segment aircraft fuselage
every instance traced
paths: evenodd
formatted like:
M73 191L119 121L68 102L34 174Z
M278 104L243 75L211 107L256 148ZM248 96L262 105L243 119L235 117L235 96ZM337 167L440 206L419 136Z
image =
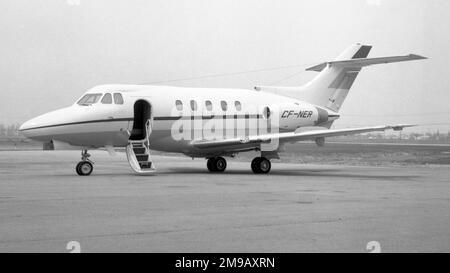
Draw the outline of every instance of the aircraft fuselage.
M123 104L107 103L102 103L100 99L95 103L86 105L75 104L37 117L24 123L20 129L26 137L44 142L57 141L88 149L108 146L119 147L128 146L129 134L133 127L134 117L134 106L137 101L143 100L149 103L151 107L152 131L149 141L150 149L169 152L177 152L192 155L204 156L207 150L200 151L191 145L192 140L225 138L245 138L251 135L278 130L282 132L293 131L304 126L314 126L329 120L328 113L316 106L296 99L269 93L242 89L223 89L189 88L158 86L151 86L105 85L92 88L85 94L100 94L101 98L108 94L120 93L123 97ZM212 152L218 149L211 149ZM181 106L176 104L181 102Z

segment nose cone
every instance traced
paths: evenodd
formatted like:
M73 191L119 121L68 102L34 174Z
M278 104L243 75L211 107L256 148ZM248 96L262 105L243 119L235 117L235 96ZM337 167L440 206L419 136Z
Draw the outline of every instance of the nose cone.
M47 139L46 138L42 138L43 136L43 132L42 127L46 124L43 121L42 117L46 116L48 114L46 114L34 118L27 121L20 126L19 131L22 135L26 137L31 139L43 141L47 141Z
M27 121L20 126L19 131L22 135L28 138L36 140L45 141L50 140L45 138L41 139L42 135L43 137L43 132L44 132L42 127L46 124L43 120L42 117L46 116L48 114L46 114L34 118Z
M25 122L19 127L19 131L21 131L24 135L27 133L23 132L30 128L32 128L35 123L34 119L31 119Z
M20 126L19 130L21 134L28 138L40 141L46 142L51 140L54 133L51 129L56 125L62 122L67 113L67 108L63 108L55 111L44 114L29 120L24 123Z

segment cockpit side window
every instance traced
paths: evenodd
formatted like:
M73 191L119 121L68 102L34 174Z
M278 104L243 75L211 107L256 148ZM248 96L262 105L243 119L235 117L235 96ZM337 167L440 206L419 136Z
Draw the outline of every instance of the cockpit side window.
M106 93L102 99L101 102L103 104L112 104L112 97L110 93Z
M118 93L114 93L114 103L117 104L123 104L124 102L122 95L123 94Z
M78 102L79 105L89 105L97 103L100 98L101 98L102 94L100 93L96 93L94 94L87 94L82 97Z

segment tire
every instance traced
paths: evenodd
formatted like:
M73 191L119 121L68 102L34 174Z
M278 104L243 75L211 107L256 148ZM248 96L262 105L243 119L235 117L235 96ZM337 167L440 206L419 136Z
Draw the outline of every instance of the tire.
M217 157L214 162L214 168L216 172L224 172L227 166L227 164L226 160L222 157Z
M270 172L271 168L271 161L264 157L257 157L253 159L251 163L251 167L252 171L256 174L266 174Z
M209 158L207 161L207 167L210 172L214 172L216 171L215 168L215 158Z
M81 176L82 175L79 169L80 166L82 162L79 162L76 166L76 173Z
M259 169L260 173L266 174L270 172L271 168L271 161L264 157L260 157L262 158L259 161Z
M77 173L82 176L87 176L91 174L93 170L93 165L88 161L82 161L78 163L76 169Z
M259 164L260 159L262 158L259 157L257 157L253 159L251 163L251 167L252 171L256 174L260 173Z

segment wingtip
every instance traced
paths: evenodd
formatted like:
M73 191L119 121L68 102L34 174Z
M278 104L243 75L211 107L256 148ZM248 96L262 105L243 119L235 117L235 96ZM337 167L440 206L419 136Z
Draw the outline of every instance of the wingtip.
M360 46L364 46L372 48L373 46L373 45L365 43L359 42L358 42L353 45Z
M404 129L405 128L417 126L418 125L408 124L402 124L398 125L388 126L389 127L395 131L400 131Z
M415 54L409 54L409 57L416 60L427 59L428 59L427 57Z

